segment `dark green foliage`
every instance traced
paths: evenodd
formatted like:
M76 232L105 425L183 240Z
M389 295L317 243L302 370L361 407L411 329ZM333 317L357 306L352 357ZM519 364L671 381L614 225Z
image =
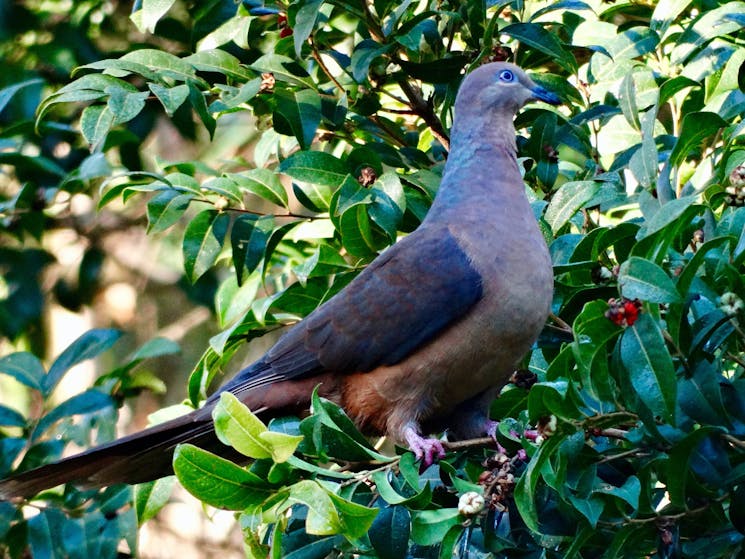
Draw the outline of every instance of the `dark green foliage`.
M518 375L491 408L507 458L483 441L452 447L445 460L421 473L410 452L384 457L361 436L339 408L316 397L313 416L264 424L226 397L215 414L220 437L254 460L246 469L187 445L179 448L174 464L181 483L206 503L239 511L249 556L307 558L352 555L363 557L728 557L743 553L745 480L745 361L743 357L745 195L743 2L670 0L650 3L602 2L422 2L301 0L286 3L142 1L133 17L143 36L120 14L104 15L99 1L80 2L46 26L52 41L27 41L10 57L14 37L35 32L44 16L40 3L28 0L9 6L0 51L7 63L0 81L0 162L9 173L0 204L5 245L0 252L0 332L40 354L41 322L47 295L40 277L54 258L38 245L70 216L68 196L87 194L102 208L181 246L184 276L215 301L220 333L211 339L189 382L188 397L195 404L244 342L307 314L341 288L377 254L420 222L437 190L460 73L487 60L511 59L534 73L536 81L562 95L564 107L530 106L517 117L518 145L533 208L550 247L555 269L554 319L523 364L534 378ZM5 400L0 407L0 474L56 459L67 440L90 442L93 427L109 435L116 404L156 381L132 371L138 360L173 349L162 340L140 351L131 362L104 375L96 386L54 407L44 400L72 364L97 355L115 342L119 334L98 329L76 342L47 369L32 353L14 352L0 359L0 373L14 378L51 407L30 417ZM134 548L135 514L142 522L155 514L169 493L162 483L138 488L133 509L126 509L129 490L48 492L43 512L25 520L16 504L0 503L0 551L12 557L111 556L122 537ZM233 121L254 126L235 158L151 162L141 146L159 116L170 118L180 135L206 144ZM52 296L73 310L91 303L109 254L93 242L76 273L56 285ZM458 510L459 497L473 491L486 497L486 508L471 515Z

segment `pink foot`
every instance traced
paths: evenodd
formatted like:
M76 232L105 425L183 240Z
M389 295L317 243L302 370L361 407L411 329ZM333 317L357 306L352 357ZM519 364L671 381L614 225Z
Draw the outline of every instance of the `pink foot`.
M506 455L507 451L497 440L497 431L499 426L499 422L488 419L484 423L484 428L486 435L492 439L496 443L498 453Z
M411 427L407 427L404 432L404 436L409 447L415 455L418 460L422 460L423 466L428 467L434 463L438 459L445 457L445 450L442 443L439 439L431 438L424 438L418 434L416 430Z
M487 436L488 436L496 441L496 436L497 430L499 426L499 422L487 419L484 424L484 430Z

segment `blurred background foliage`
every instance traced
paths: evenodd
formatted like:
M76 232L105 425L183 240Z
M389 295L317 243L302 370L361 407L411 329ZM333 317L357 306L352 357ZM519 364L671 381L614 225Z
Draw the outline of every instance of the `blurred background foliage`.
M744 2L672 0L644 3L586 1L363 1L297 0L292 2L143 0L138 2L21 0L0 4L0 238L0 334L0 476L53 460L67 450L84 447L146 424L146 413L183 399L195 406L226 373L341 288L378 253L419 224L435 192L447 152L453 100L463 72L489 60L514 60L564 99L563 107L529 106L517 118L519 156L529 197L550 248L555 269L554 319L492 409L503 454L483 440L452 446L445 460L421 473L404 449L381 456L332 404L317 399L313 417L277 420L268 427L289 436L248 452L255 460L248 471L186 445L175 457L180 483L211 507L238 511L238 552L254 557L730 557L742 553L745 524L745 402L743 313L745 241L745 59ZM66 486L24 503L0 503L0 551L9 557L111 557L136 553L149 524L171 495L174 481L88 492ZM220 406L257 437L266 430L246 411L227 399ZM174 556L163 535L154 550L142 544L140 556ZM247 448L231 424L221 425L238 450ZM204 492L204 470L216 476ZM226 535L214 522L205 531Z

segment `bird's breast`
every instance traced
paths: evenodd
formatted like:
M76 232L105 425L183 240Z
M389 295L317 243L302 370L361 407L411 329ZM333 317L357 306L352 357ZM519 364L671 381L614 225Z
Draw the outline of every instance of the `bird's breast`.
M531 214L522 216L500 212L503 220L470 224L467 218L449 229L482 278L483 297L464 317L450 326L436 338L396 365L377 368L371 372L349 375L345 378L343 394L344 406L361 425L371 431L388 432L399 438L408 421L423 421L447 415L459 404L493 387L503 385L512 373L516 364L535 341L548 315L551 303L553 278L550 259L546 245Z

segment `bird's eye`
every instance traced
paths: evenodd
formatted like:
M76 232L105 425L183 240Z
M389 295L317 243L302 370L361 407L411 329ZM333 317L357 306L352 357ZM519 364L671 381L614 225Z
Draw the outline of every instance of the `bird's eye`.
M514 75L510 70L502 70L499 74L499 80L505 82L510 82L514 81L515 76Z

